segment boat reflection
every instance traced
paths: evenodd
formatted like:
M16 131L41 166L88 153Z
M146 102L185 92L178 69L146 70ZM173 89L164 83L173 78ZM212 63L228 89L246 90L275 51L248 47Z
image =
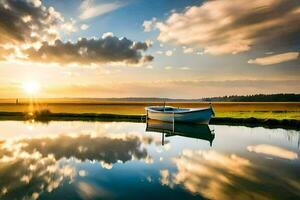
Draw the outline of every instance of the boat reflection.
M210 130L209 126L207 125L199 124L195 124L175 123L171 123L154 120L148 120L146 126L146 131L149 132L157 132L162 133L162 145L164 145L164 137L169 137L177 135L180 136L198 139L209 141L211 147L213 141L215 137L214 131Z

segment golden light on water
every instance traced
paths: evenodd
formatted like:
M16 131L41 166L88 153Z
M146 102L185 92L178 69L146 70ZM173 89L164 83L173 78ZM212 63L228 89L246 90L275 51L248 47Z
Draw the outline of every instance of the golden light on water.
M28 81L30 82L26 82L22 84L22 87L23 89L27 94L32 96L37 94L39 92L40 88L40 84L38 82L34 81Z

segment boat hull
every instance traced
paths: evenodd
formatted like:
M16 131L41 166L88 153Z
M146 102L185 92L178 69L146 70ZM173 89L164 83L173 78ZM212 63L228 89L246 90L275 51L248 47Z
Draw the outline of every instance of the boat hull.
M158 120L168 122L178 122L191 123L204 124L208 124L213 114L213 112L211 108L206 108L208 109L193 110L195 111L178 113L174 112L160 112L149 110L147 110L147 115L149 119Z

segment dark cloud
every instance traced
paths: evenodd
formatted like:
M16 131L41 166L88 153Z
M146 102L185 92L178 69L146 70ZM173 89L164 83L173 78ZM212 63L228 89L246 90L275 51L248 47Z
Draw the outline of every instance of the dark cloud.
M64 64L76 63L80 64L103 63L120 62L128 64L135 64L152 61L153 57L142 55L142 52L147 50L149 46L146 42L134 42L124 37L120 39L111 35L100 39L88 39L84 38L73 43L69 42L64 42L59 39L59 32L62 30L66 31L65 28L68 23L59 12L55 11L54 7L45 7L40 0L0 0L0 60L6 60L9 55L17 55L17 52L23 56L12 56L19 59L27 56L27 61L32 61L48 63L54 62Z
M132 45L132 49L139 50L144 50L144 51L148 49L148 44L143 42L137 42Z
M74 43L68 42L65 43L60 40L56 40L54 45L50 45L45 42L38 50L31 48L25 51L30 61L45 62L45 63L54 62L63 64L76 63L84 64L99 63L122 62L129 64L136 64L144 62L149 62L154 58L151 56L143 56L141 52L147 50L148 47L146 43L140 42L136 43L126 38L118 38L114 36L108 36L108 37L96 39L88 39L84 38Z
M143 57L143 62L149 62L153 60L154 58L154 57L150 55L147 55Z
M40 1L14 0L1 0L0 3L0 44L11 44L30 43L42 40L43 41L47 41L52 40L57 38L59 36L52 29L57 25L64 20L60 14L52 7L47 8L42 5L38 3Z

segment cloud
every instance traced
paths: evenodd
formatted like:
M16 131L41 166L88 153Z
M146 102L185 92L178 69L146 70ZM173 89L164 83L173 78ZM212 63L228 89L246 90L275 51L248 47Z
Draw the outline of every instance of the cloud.
M153 66L152 65L148 65L144 68L149 69L153 69Z
M31 3L36 7L38 7L42 5L42 2L39 0L28 0L26 1Z
M222 86L223 90L225 88L243 88L243 90L247 88L266 88L270 89L274 86L279 87L290 87L297 88L295 87L299 85L299 80L229 80L211 81L199 80L196 79L192 80L170 80L162 81L160 84L176 86L178 87L181 86L202 87L209 88L218 87Z
M269 65L276 64L289 61L298 59L299 55L299 52L289 52L287 53L278 54L264 57L263 57L252 59L249 60L248 63L251 64L265 65Z
M172 56L173 55L173 51L171 50L167 50L165 53L166 56Z
M90 27L86 24L82 24L80 27L81 30L86 30Z
M93 0L84 0L81 5L80 8L81 13L79 17L80 19L84 20L102 15L113 11L119 9L119 8L124 6L124 4L118 2L108 3L103 3L95 4L95 1Z
M142 52L148 49L147 44L142 42L134 42L126 38L118 38L114 36L106 36L105 38L93 39L89 39L83 38L75 43L67 42L65 43L60 40L55 41L54 45L50 45L47 43L43 43L41 47L37 50L33 48L28 49L24 52L27 54L27 60L37 62L47 63L51 62L63 64L77 63L80 64L105 63L120 62L128 64L138 64L148 62L154 59L152 56L143 56Z
M75 32L77 31L76 22L75 20L71 19L70 22L67 22L61 25L61 29L66 32L68 33Z
M264 154L270 156L277 157L285 159L292 160L298 159L298 154L295 152L279 147L271 145L265 144L258 144L260 145L248 146L247 149L250 152L254 152L260 154Z
M178 69L183 70L190 70L190 67L181 67Z
M49 63L70 64L76 63L79 64L119 63L126 64L139 64L153 60L153 57L149 55L142 55L142 52L147 50L150 45L145 42L135 42L125 38L118 38L110 34L103 35L103 39L90 39L84 38L74 42L62 42L60 32L66 33L77 31L76 22L74 19L67 20L58 12L52 7L45 7L39 0L2 0L0 3L0 57L1 61L14 60L19 60L33 62ZM89 27L83 24L80 29L85 29ZM88 3L93 1L84 1Z
M102 39L105 39L107 37L112 37L115 35L111 32L106 32L102 34Z
M207 1L198 6L187 7L182 13L175 12L169 16L167 20L163 22L157 22L156 26L159 32L158 40L162 42L172 42L184 45L190 45L199 48L203 48L206 53L215 54L234 54L247 51L256 47L288 47L300 42L299 38L300 30L300 1L282 0L255 0L251 1L245 0L215 0L213 1Z
M198 79L176 80L171 80L167 79L165 80L143 81L123 81L111 83L85 84L60 85L54 86L44 87L43 90L48 95L56 97L66 97L64 96L73 97L79 96L86 97L94 96L105 97L116 97L139 96L147 97L158 96L177 98L198 98L210 96L224 96L229 94L236 95L245 95L263 93L298 93L300 90L300 80L263 80L259 79L253 80L233 80L207 81ZM10 97L14 94L13 91L18 91L18 87L12 87L9 85L0 86L1 95ZM163 66L159 69L169 71L175 68L172 66Z
M149 32L153 30L155 28L157 19L155 18L150 19L152 20L146 20L143 22L144 32Z
M192 48L183 48L183 53L186 54L190 54L194 52L194 49Z
M192 69L189 67L184 67L186 66L181 67L167 66L164 67L165 70L169 70L177 68L179 70L186 71ZM161 84L166 84L170 85L170 86L174 84L177 85L177 84L180 85L180 81L182 83L187 82L183 80L184 81L180 80L182 81L179 80L175 81L170 80L168 81L162 81ZM189 83L191 83L191 85L196 81L194 80L193 80Z
M11 44L22 44L26 43L31 44L40 41L53 41L58 38L57 26L64 22L64 19L59 12L58 12L52 7L47 8L40 3L42 2L35 0L26 1L22 0L1 0L0 5L0 45Z
M147 55L143 57L142 60L143 63L151 62L154 58L154 57L150 55Z

